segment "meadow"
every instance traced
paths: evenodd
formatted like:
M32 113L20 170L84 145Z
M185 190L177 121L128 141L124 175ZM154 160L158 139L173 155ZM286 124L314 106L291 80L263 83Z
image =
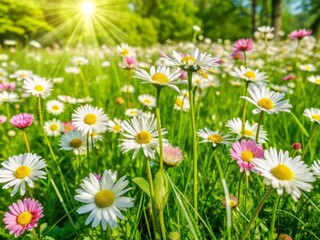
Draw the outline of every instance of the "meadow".
M320 92L320 43L305 30L285 37L279 42L268 40L271 29L263 28L253 42L250 37L233 42L225 38L213 43L209 38L201 41L161 44L150 47L136 47L125 45L96 47L81 45L66 48L57 44L49 47L42 47L34 43L24 46L18 42L7 42L0 50L0 159L1 163L0 176L0 239L140 239L319 239L320 196L319 192L320 162L319 128L320 118L319 96Z

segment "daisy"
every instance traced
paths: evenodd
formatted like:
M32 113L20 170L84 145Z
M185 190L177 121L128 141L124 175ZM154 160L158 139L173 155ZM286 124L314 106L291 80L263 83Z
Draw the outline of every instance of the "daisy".
M8 77L13 78L14 78L18 80L19 81L23 80L27 78L32 78L33 76L33 71L29 70L18 70L13 73L15 74L12 74Z
M265 72L259 72L259 70L252 70L252 69L241 66L240 68L236 67L235 66L234 71L232 71L229 73L231 76L245 80L245 81L254 83L258 85L264 85L268 82L267 77Z
M134 117L132 116L137 116L143 113L143 111L139 109L135 108L129 108L131 109L127 109L125 112L125 115L127 116Z
M90 212L90 213L85 223L87 225L92 222L92 227L97 227L101 222L103 231L107 229L107 224L112 229L118 226L117 221L117 217L124 221L124 217L120 210L126 211L126 209L134 206L133 200L135 199L128 197L121 196L132 188L126 188L130 181L125 180L126 176L121 177L117 182L116 180L117 176L117 172L113 172L110 170L105 170L100 181L97 179L94 174L90 173L88 177L84 178L80 189L75 190L78 194L75 196L75 200L85 204L77 210L78 214Z
M37 48L41 48L41 44L38 42L34 40L31 40L29 43L29 45L33 47L39 49Z
M72 61L73 64L79 66L87 65L88 63L88 59L84 58L86 57L78 56L74 56L71 61Z
M4 123L7 119L7 117L3 115L0 115L0 124Z
M79 154L83 154L86 152L86 148L87 142L86 137L80 131L76 130L75 131L71 131L63 135L60 139L60 143L59 145L61 150L64 150L69 151L73 150L74 153L78 155Z
M14 46L18 43L17 42L16 40L6 39L4 42L5 45L10 46Z
M50 136L59 136L63 130L63 126L62 122L58 119L54 119L52 120L46 121L44 124L44 128L47 135Z
M233 49L234 52L247 52L251 50L252 50L253 46L253 40L251 39L241 39L237 40L234 44Z
M206 128L204 129L200 129L197 133L197 135L203 139L200 143L204 143L207 142L212 143L212 146L215 147L219 144L231 145L229 144L231 144L230 140L232 140L229 134L224 135L218 131L213 131Z
M73 125L72 121L70 122L63 122L63 132L65 133L75 130L75 126Z
M120 52L120 55L125 57L128 56L135 56L135 54L132 48L133 47L131 47L127 44L123 43L119 46L116 47L118 48L116 48L118 52L119 54Z
M242 96L241 98L243 98L255 105L258 108L255 108L252 112L253 114L257 114L261 112L262 111L266 112L267 114L271 114L281 112L290 112L289 108L293 107L289 104L289 100L286 100L280 101L285 95L286 94L282 93L271 91L266 87L264 86L258 87L253 85L252 87L248 89L248 93L250 94L251 98Z
M307 36L308 36L312 34L312 30L300 29L298 30L293 31L289 34L289 38L292 39L296 39L300 40Z
M34 181L39 179L37 178L45 178L46 172L40 170L46 167L45 161L41 159L41 157L34 154L28 153L24 153L26 154L22 154L11 156L8 160L1 163L2 167L0 170L0 183L8 183L3 186L3 189L7 189L14 186L10 196L14 196L20 187L20 193L23 197L26 191L26 183L30 188L34 188Z
M231 157L235 160L236 160L240 168L240 172L242 172L245 170L246 174L249 175L251 170L253 166L251 162L254 158L262 158L264 157L263 153L263 149L261 145L256 143L254 140L250 140L246 141L245 139L242 139L240 143L237 141L233 143L231 150L230 148Z
M31 94L34 96L40 97L44 99L50 95L50 91L52 90L52 85L51 81L44 79L46 78L42 78L35 76L32 78L28 78L24 80L23 87L26 91L26 92Z
M12 92L2 91L4 92L0 92L0 103L10 103L19 101L18 96L16 93Z
M107 125L107 129L112 132L117 133L119 133L123 131L123 129L121 125L122 124L122 120L116 118L113 120L109 120Z
M83 98L79 98L77 99L77 103L82 103L80 104L85 103L89 103L93 101L93 98L89 97L85 97Z
M319 124L320 124L320 109L314 108L310 108L312 109L306 109L305 108L304 113L303 115L309 118L311 122L315 122Z
M156 69L153 65L150 69L150 74L144 70L143 69L139 69L134 72L135 73L134 78L138 78L142 80L152 84L157 87L162 87L167 86L179 92L180 91L176 84L186 83L186 82L179 79L180 73L177 71L170 73L170 68L168 68L164 66L160 66Z
M320 178L320 160L315 160L312 165L311 168L313 172L313 174L319 178Z
M249 124L248 120L246 120L245 124L245 128L243 132L242 129L242 120L239 118L234 118L232 119L227 121L227 122L226 126L230 128L231 131L237 134L236 140L238 140L244 137L254 140L255 140L258 124L259 123ZM259 137L258 142L260 143L264 143L268 140L267 137L267 132L264 130L262 125L260 125Z
M57 100L51 100L46 103L46 110L50 113L54 115L58 115L62 113L64 110L64 104L61 102Z
M65 69L66 74L67 73L74 74L76 75L80 73L80 69L77 67L68 67L66 68Z
M219 60L221 59L212 57L211 54L204 53L200 53L198 48L197 48L189 55L181 56L180 54L173 50L173 54L174 58L170 58L166 56L165 55L162 59L166 66L174 66L186 71L191 71L193 72L202 69L212 68L218 66Z
M123 58L123 61L121 65L120 63L120 67L130 70L128 69L135 69L138 65L138 64L137 60L135 56L127 56Z
M260 176L261 174L264 178L264 182L268 185L272 185L272 187L277 189L277 193L282 196L284 190L291 195L296 202L301 195L300 189L309 192L313 188L310 183L315 181L316 179L310 171L307 165L301 160L301 156L299 155L293 158L289 156L289 152L281 150L278 153L275 148L271 148L264 151L264 159L256 158L251 161L254 167L254 169L258 171Z
M104 112L102 108L94 107L88 104L83 106L78 107L72 115L72 121L76 128L85 134L90 134L94 131L98 133L104 132L107 128L108 117L107 116Z
M272 33L274 31L274 27L266 26L261 26L257 28L259 32L264 33Z
M62 102L66 103L75 104L77 103L77 99L73 97L66 95L58 95L57 98Z
M166 165L171 167L179 165L183 160L184 159L183 154L180 148L178 147L172 146L171 144L167 144L163 149L163 161Z
M308 77L308 81L309 81L318 85L320 85L320 75L313 75Z
M313 72L317 70L315 66L312 64L300 64L299 67L300 70L307 72Z
M154 108L155 106L156 108L156 100L154 96L148 94L138 95L138 99L142 104L142 105L149 108L150 109Z
M17 203L13 203L9 208L10 211L5 213L3 221L5 225L6 229L10 230L10 234L14 234L15 237L17 237L25 232L25 230L31 230L37 226L39 219L43 217L43 208L41 204L36 200L27 198L22 201L19 199Z
M121 89L122 92L127 93L134 93L135 92L135 88L131 85L124 85Z
M155 157L155 150L159 145L158 133L157 126L157 122L153 114L143 114L133 118L129 121L123 121L122 126L125 131L121 133L124 137L121 144L118 146L122 148L122 152L125 153L131 150L134 150L133 158L135 158L141 148L143 151L145 156L154 159ZM162 135L164 135L168 132L164 129L162 129ZM166 139L162 139L164 143L169 141Z
M30 126L33 122L34 118L33 114L25 113L20 113L22 114L18 114L12 117L10 120L11 125L20 129L24 129Z
M174 109L178 110L189 111L190 107L190 104L189 99L184 96L177 96L174 106Z

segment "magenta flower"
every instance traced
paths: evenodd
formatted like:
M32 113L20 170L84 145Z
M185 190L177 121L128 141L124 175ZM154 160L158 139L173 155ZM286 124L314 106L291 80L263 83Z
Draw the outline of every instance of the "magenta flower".
M135 68L136 68L138 63L137 64L137 60L135 56L126 56L126 58L125 56L123 60L124 68L130 69Z
M298 30L296 30L290 33L289 36L290 39L296 39L300 40L307 36L308 36L312 34L312 30L300 29Z
M11 82L4 82L0 83L0 91L7 91L11 92L15 90L15 84Z
M243 53L240 51L233 51L231 55L234 60L243 60L244 58Z
M170 144L167 144L163 149L163 162L168 166L176 166L180 164L183 160L183 154L180 148L179 147L175 147Z
M295 75L294 74L290 74L288 75L283 77L282 79L283 81L287 81L295 79Z
M0 115L0 124L4 123L7 119L7 117L3 115Z
M250 140L246 141L245 139L242 139L241 142L237 141L233 143L231 150L230 148L231 157L235 160L236 160L240 168L240 172L242 172L245 170L247 175L249 175L251 170L253 167L251 160L255 158L263 158L264 156L263 149L261 145L256 143L254 140Z
M9 208L10 211L5 213L3 220L7 229L10 230L10 234L14 234L15 237L17 237L22 234L23 234L25 230L32 230L37 224L38 220L44 216L42 213L43 211L42 205L36 200L27 198L22 201L18 199L18 203L13 203Z
M33 114L25 113L21 113L16 115L11 118L10 123L14 126L20 129L24 129L28 127L32 124L34 119Z
M179 70L180 75L179 78L179 79L183 80L187 79L187 72L183 70Z
M253 46L253 40L251 39L241 39L237 40L234 44L233 49L234 52L247 52L251 50L252 50Z

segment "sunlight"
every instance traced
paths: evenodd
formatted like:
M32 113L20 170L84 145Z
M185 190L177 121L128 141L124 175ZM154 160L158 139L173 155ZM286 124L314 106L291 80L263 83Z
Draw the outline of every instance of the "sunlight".
M94 3L90 1L85 1L87 2L83 2L81 5L81 10L84 15L89 17L94 13L95 7Z

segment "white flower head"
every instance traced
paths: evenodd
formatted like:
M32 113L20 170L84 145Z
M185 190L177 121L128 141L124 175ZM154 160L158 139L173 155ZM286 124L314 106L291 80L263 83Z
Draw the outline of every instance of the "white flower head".
M48 97L50 95L50 91L52 90L53 83L49 80L44 79L46 78L42 78L35 76L32 78L28 78L24 80L23 87L27 93L29 93L33 95L33 96L40 97L44 99Z

